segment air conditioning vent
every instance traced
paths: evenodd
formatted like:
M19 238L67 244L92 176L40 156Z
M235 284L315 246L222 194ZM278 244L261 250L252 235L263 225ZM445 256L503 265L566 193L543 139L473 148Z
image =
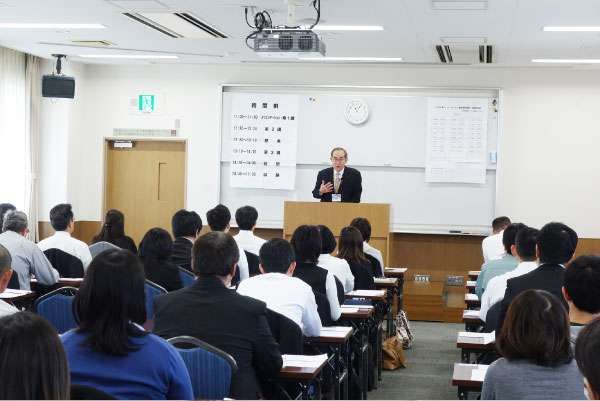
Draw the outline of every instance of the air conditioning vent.
M124 12L123 15L128 17L135 21L140 23L172 38L201 39L221 39L229 37L222 32L204 22L190 13L182 12Z
M288 51L292 49L293 47L293 39L291 35L281 35L279 39L279 47L281 50Z
M493 63L493 47L489 45L465 44L435 45L435 53L441 63L466 64L489 64Z
M299 37L298 42L298 47L302 50L306 51L311 49L313 45L313 40L312 36L304 35Z
M115 44L106 40L72 40L71 42L77 45L82 46L103 47L114 46Z

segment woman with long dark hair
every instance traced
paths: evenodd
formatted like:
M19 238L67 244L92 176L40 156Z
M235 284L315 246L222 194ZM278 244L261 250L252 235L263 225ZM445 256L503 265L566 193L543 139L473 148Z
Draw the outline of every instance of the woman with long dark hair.
M140 326L146 321L145 292L145 278L143 269L137 256L126 250L107 250L95 257L89 265L80 288L73 301L73 314L79 327L62 335L71 371L72 383L90 385L119 399L193 399L189 375L183 361L173 346L160 337L148 333Z
M363 240L359 230L354 227L349 226L342 229L339 238L339 247L337 257L346 260L350 266L350 269L355 278L354 285L354 290L374 290L375 288L373 271L370 263L366 258L363 251Z
M122 212L116 209L110 209L106 214L100 233L92 239L92 243L103 242L108 242L121 248L129 250L134 253L137 253L137 248L135 243L131 237L125 235L124 228L124 216Z
M163 287L169 292L183 288L183 286L179 272L178 267L170 262L173 247L173 243L170 235L166 230L157 227L149 230L144 236L139 245L138 255L143 265L145 273L147 279Z

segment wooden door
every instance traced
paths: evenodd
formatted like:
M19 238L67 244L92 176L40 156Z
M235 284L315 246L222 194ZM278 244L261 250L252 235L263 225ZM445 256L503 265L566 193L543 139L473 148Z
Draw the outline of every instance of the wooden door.
M129 148L116 148L113 140L106 140L104 212L110 209L117 209L123 212L125 216L125 234L133 238L137 245L149 229L155 227L161 227L171 233L171 219L174 213L180 209L184 208L185 190L185 177L186 143L177 141L132 141L133 147Z

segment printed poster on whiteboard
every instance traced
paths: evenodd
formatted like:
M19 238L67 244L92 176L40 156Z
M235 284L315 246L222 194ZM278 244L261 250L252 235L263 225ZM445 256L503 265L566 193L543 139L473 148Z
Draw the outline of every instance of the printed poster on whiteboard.
M297 142L297 124L299 100L299 95L283 94L235 93L232 97L231 132L231 154L230 183L231 187L293 190L295 183Z
M444 182L485 184L486 175L487 130L488 110L488 98L447 98L429 97L428 102L427 128L426 171L425 182Z

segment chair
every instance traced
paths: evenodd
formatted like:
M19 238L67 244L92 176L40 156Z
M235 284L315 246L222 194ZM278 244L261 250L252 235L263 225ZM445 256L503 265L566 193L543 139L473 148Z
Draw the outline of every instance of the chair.
M180 266L178 266L180 277L184 287L186 287L192 284L196 281L197 278L193 273L186 269Z
M166 340L170 343L177 347L178 345L193 346L193 348L176 348L184 362L189 373L193 389L194 399L223 399L230 396L235 382L237 371L237 365L232 356L219 349L196 338L188 336L179 336Z
M271 333L279 345L279 349L282 355L283 354L303 355L303 336L301 328L292 320L281 314L270 309L267 309L267 319Z
M338 301L338 302L341 306L343 304L345 300L345 296L344 287L341 281L334 275L334 277L336 285Z
M260 275L261 273L259 269L259 257L256 255L250 252L246 251L244 251L247 259L249 271L249 276L251 277L256 275Z
M374 277L383 277L383 272L381 264L378 259L374 257L371 255L365 253L364 255L367 260L371 263L372 268Z
M146 301L146 305L147 319L154 319L153 304L153 300L156 296L167 293L166 289L155 283L151 281L146 279L145 287Z
M71 329L77 327L72 310L72 302L75 294L77 293L78 289L74 287L61 287L37 299L34 304L34 312L49 321L55 328L60 335Z
M92 258L94 258L100 253L106 250L113 249L120 249L119 247L111 243L103 241L95 243L89 246L89 248Z
M70 278L80 278L84 276L84 269L81 260L75 256L56 248L52 248L44 251L44 253L51 264L59 273L61 277Z
M326 295L314 290L313 291L315 296L315 300L317 305L318 313L320 317L321 323L323 327L328 327L332 326L332 322L331 315L330 305Z

